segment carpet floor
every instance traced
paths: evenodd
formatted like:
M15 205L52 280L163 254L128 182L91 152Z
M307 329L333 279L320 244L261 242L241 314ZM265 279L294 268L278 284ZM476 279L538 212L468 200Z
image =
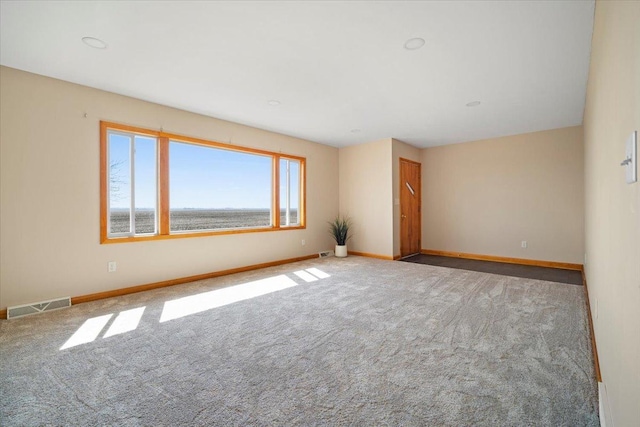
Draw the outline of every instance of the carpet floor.
M262 426L322 425L491 426L599 426L598 403L583 287L448 268L351 256L306 261L74 306L68 309L0 322L0 426L62 425L173 426L181 425Z

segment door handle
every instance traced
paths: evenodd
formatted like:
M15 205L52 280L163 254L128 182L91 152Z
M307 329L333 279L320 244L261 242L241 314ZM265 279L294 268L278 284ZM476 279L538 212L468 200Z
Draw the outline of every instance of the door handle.
M401 217L401 218L405 219L403 218L406 218L406 215L402 214Z

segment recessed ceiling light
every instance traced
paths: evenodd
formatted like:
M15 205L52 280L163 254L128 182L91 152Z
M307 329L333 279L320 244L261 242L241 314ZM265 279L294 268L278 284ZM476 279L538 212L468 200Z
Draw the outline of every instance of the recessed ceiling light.
M99 39L92 37L83 37L82 40L85 44L93 48L100 49L106 49L108 45L103 41Z
M467 107L473 107L478 106L482 103L479 101L473 101L466 104Z
M404 48L408 50L416 50L420 48L425 45L425 40L421 38L414 38L407 40L404 45Z
M353 133L357 133L361 132L361 130L356 128L357 129L353 129L349 132Z
M268 103L271 106L275 106L273 107L278 106L282 104L278 101L276 100L269 100Z

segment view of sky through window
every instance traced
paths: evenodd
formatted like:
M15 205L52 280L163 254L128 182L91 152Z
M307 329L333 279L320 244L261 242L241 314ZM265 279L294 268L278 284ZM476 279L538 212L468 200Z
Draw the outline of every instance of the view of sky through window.
M273 192L273 155L232 150L219 147L170 140L168 147L169 228L171 232L201 231L223 229L273 227L276 220L272 210L275 196ZM149 136L115 130L108 133L108 182L109 234L114 235L156 235L159 229L159 201L158 138ZM278 193L280 202L280 227L300 226L300 207L301 161L282 157L279 161Z
M112 133L109 140L110 171L111 175L110 182L111 191L110 206L117 209L130 208L131 204L130 177L131 158L130 144L132 136ZM153 138L136 135L135 170L135 202L136 208L151 209L156 206L156 140Z
M170 162L170 205L172 209L269 209L271 204L271 161L270 157L171 141L169 154Z
M271 161L270 157L218 149L190 144L172 142L170 146L170 155L171 207L178 209L217 209L234 208L241 209L254 208L269 209L271 201ZM111 133L109 150L112 177L110 207L118 209L130 207L130 149L128 136ZM155 143L155 139L136 136L136 163L135 200L136 208L150 209L156 206L156 162L148 159L155 159ZM298 182L292 184L291 199L291 206L298 206ZM281 180L281 191L284 191L284 175ZM297 169L294 177L299 178ZM298 168L297 164L291 168Z

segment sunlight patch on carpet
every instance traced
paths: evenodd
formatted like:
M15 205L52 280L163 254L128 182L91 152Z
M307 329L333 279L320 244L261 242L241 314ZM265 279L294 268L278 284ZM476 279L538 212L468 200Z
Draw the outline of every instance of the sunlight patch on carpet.
M160 322L164 322L180 318L185 316L202 312L218 307L249 299L292 287L299 285L295 281L285 275L277 276L216 290L202 293L169 301L165 302L161 316Z
M67 341L60 349L61 350L67 349L78 345L91 342L95 340L113 315L113 314L104 315L96 317L86 320L83 324Z
M301 279L308 283L319 280L318 279L318 278L304 270L299 270L301 271L295 271L294 274Z
M310 268L306 269L306 272L310 273L319 278L322 279L326 278L331 277L330 275L317 268L313 267L315 268Z
M137 327L146 307L137 308L120 312L103 337L105 338L124 333L135 330Z

